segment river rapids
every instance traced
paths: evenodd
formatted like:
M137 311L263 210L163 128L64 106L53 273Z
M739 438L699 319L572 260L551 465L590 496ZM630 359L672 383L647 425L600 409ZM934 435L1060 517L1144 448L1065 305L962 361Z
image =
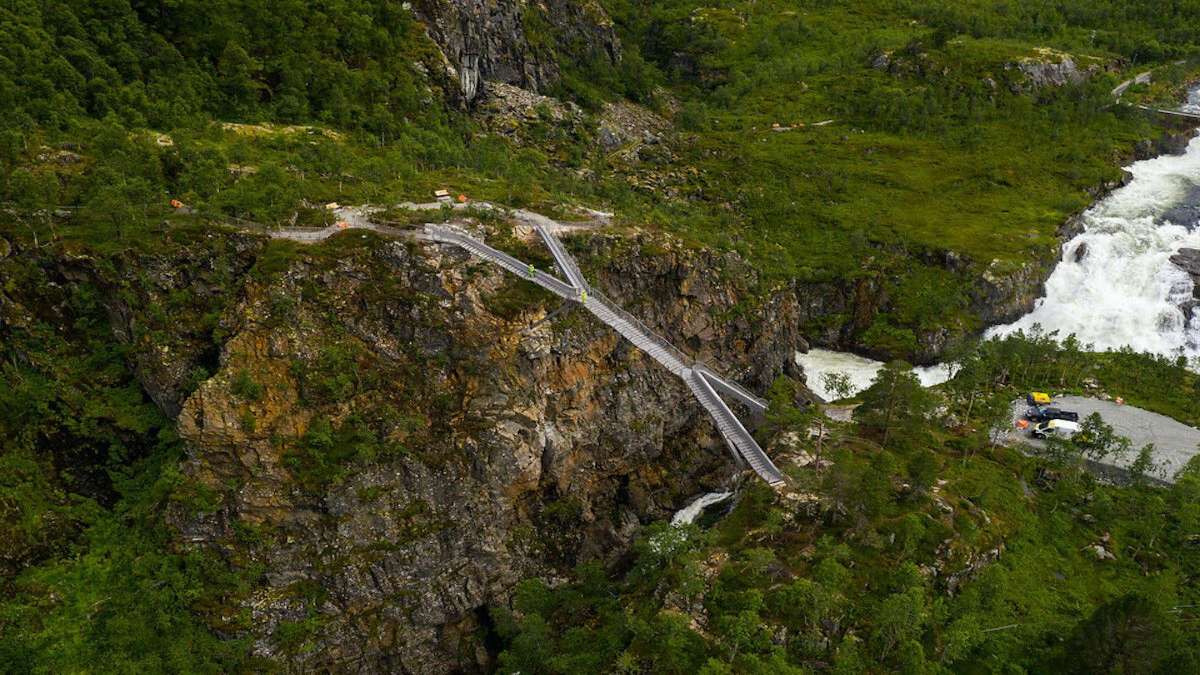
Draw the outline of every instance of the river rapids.
M1189 275L1168 260L1182 248L1200 248L1200 144L1200 139L1194 139L1183 155L1159 157L1130 165L1132 180L1083 213L1084 231L1063 246L1062 259L1046 283L1045 297L1037 301L1034 310L1013 323L989 329L987 337L1002 336L1039 325L1044 332L1057 331L1061 339L1073 333L1081 343L1099 351L1124 348L1171 357L1185 356L1190 360L1200 357L1200 311L1190 321L1181 307L1192 299L1193 283Z

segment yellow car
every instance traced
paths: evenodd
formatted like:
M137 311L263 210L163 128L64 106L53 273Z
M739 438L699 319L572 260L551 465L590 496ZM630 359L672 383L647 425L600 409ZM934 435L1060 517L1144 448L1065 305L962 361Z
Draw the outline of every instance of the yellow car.
M1027 395L1027 403L1032 406L1048 405L1053 401L1049 394L1041 392L1032 392Z

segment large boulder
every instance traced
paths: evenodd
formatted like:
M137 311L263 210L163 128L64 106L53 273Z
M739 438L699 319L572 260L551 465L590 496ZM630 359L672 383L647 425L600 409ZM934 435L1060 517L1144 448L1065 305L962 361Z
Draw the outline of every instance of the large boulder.
M1200 186L1193 186L1181 201L1173 206L1162 214L1160 221L1186 227L1189 231L1194 229L1200 222Z
M1171 262L1186 272L1191 276L1196 286L1194 294L1200 300L1200 249L1184 248L1177 253L1170 257Z

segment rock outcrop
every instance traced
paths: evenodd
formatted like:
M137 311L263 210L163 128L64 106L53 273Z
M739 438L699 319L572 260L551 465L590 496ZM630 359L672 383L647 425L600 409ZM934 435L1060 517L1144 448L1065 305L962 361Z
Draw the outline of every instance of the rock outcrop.
M1049 88L1058 88L1070 85L1077 85L1106 70L1106 65L1096 59L1082 58L1045 48L1037 49L1037 55L1021 59L1005 67L1019 73L1020 77L1012 83L1011 87L1015 93L1029 92Z
M1200 281L1200 249L1184 248L1177 253L1170 257L1170 261L1182 269L1194 278Z
M560 79L559 63L564 59L603 58L615 63L620 60L620 44L611 21L599 3L592 0L551 0L539 3L529 3L506 0L495 2L480 0L416 0L414 9L418 17L426 24L429 35L442 51L451 78L458 81L463 100L470 102L479 97L488 82L501 82L540 92Z

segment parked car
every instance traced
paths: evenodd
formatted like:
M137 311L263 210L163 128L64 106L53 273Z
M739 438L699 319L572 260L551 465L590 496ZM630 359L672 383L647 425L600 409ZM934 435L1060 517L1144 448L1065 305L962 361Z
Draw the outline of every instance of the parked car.
M1031 392L1026 395L1026 400L1029 406L1038 407L1050 404L1052 400L1049 394L1042 392Z
M1038 407L1036 406L1027 410L1025 414L1025 418L1034 422L1044 422L1057 419L1076 422L1080 419L1078 413L1053 407Z
M1079 423L1073 421L1058 419L1053 419L1035 425L1031 431L1031 435L1036 438L1045 439L1052 435L1063 438L1069 438L1081 430Z

